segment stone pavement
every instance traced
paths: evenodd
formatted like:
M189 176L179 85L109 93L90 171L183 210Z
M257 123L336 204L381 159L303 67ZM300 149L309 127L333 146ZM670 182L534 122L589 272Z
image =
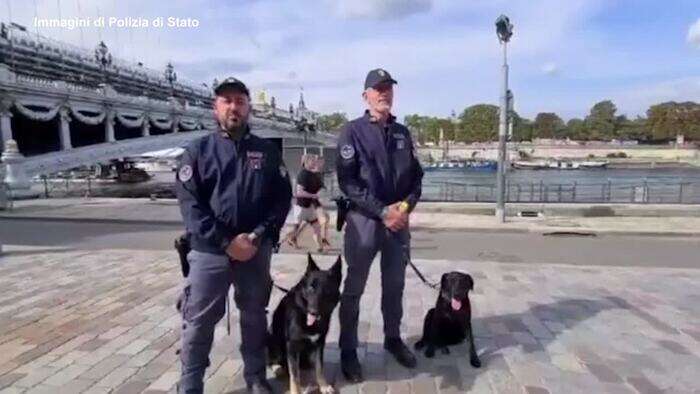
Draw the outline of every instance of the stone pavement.
M700 205L659 205L591 204L514 204L509 209L520 209L544 212L546 216L532 218L509 216L506 223L498 223L494 216L485 214L495 205L482 203L420 203L411 217L412 229L451 230L460 230L476 232L525 232L538 233L561 232L663 236L700 236ZM181 224L181 215L175 199L160 199L153 201L146 199L106 198L66 198L62 199L42 199L13 201L14 207L8 210L0 210L0 218L21 218L130 223L171 224ZM591 217L578 211L595 211L604 216ZM331 218L334 223L335 213L331 212ZM288 224L293 222L290 212Z
M418 369L405 371L383 352L377 264L373 268L363 301L360 329L362 359L367 381L360 385L346 385L338 370L337 317L332 320L326 359L326 372L342 393L604 393L700 393L700 270L584 267L557 265L523 265L458 261L417 260L429 278L438 279L442 272L458 269L472 273L476 286L472 298L477 348L484 366L478 370L470 367L465 345L455 346L450 354L427 359L420 354ZM173 306L181 282L174 252L116 251L87 252L71 250L8 246L0 260L0 393L151 393L172 392L180 372L176 353L180 320ZM232 313L232 335L227 337L224 318L217 328L211 365L207 373L207 393L239 392L243 387L238 349L238 318ZM408 271L403 332L410 343L417 341L425 312L434 304L437 295ZM306 267L303 256L275 255L272 268L277 282L285 287L294 284ZM320 266L329 267L333 256L318 257ZM282 294L274 290L270 306L275 307ZM275 386L282 391L286 384L275 381Z

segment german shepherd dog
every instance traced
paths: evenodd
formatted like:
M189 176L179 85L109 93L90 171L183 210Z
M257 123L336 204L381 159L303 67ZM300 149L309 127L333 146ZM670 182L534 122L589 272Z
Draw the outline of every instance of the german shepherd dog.
M479 368L481 364L475 348L471 322L471 307L468 295L469 291L473 290L474 282L470 275L459 272L444 273L441 279L440 292L435 307L427 312L424 322L423 338L415 344L416 351L425 348L424 355L429 358L433 357L436 349L440 349L444 354L449 354L448 346L460 343L467 339L469 347L470 363L474 368Z
M320 270L309 253L306 272L299 282L283 297L273 314L268 345L268 362L278 377L284 376L285 372L289 375L290 389L291 394L300 394L301 370L314 368L317 382L321 393L326 394L336 393L334 389L327 381L324 374L323 357L326 336L328 332L331 316L340 299L341 272L342 260L340 256L330 270Z

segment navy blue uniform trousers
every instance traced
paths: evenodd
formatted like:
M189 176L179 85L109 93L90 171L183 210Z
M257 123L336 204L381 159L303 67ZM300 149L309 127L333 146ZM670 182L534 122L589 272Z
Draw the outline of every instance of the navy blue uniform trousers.
M187 255L191 270L185 281L182 309L183 323L181 335L181 351L180 355L182 367L180 385L180 393L201 393L203 389L203 379L205 370L209 365L209 355L213 342L215 326L225 314L227 295L232 284L234 288L234 299L240 318L241 345L240 349L244 364L244 379L249 383L257 378L265 376L266 360L267 323L266 312L271 290L270 264L272 245L270 239L263 239L255 257L247 262L231 262L228 256L201 252L193 250Z
M406 256L410 249L410 232L406 229L395 233L388 231L381 221L369 218L356 211L349 211L347 218L344 238L345 244L345 259L348 267L339 309L340 329L339 347L343 350L352 350L358 347L358 323L361 297L364 291L371 265L377 253L381 252L380 266L381 270L381 307L383 318L385 337L390 338L400 337L400 328L403 311L402 303L405 280Z

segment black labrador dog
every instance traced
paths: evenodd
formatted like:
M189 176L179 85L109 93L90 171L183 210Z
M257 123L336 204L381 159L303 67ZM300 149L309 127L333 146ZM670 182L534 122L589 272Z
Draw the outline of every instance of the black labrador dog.
M288 374L291 394L300 394L301 370L314 368L317 382L321 393L326 394L336 393L334 389L326 380L323 367L323 355L326 336L328 332L331 316L340 299L341 271L342 262L340 255L330 270L320 270L309 253L306 272L299 282L283 297L273 314L268 345L268 362L278 377Z
M423 338L415 344L416 351L425 348L424 355L429 358L433 357L436 349L442 350L443 354L449 354L448 346L460 343L467 339L469 346L470 364L477 369L481 366L475 347L471 323L471 307L468 295L469 291L473 290L474 282L469 274L458 272L444 273L441 279L440 291L435 308L430 309L426 315L424 322Z

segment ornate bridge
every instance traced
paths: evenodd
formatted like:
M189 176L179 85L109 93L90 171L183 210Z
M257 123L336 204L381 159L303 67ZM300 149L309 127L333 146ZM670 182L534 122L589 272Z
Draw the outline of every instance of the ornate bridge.
M216 126L211 108L213 98L210 89L178 78L170 63L162 74L138 64L131 64L112 57L103 42L93 52L26 32L21 26L0 24L0 146L3 150L0 180L12 188L14 197L29 193L30 179L34 176L141 154L147 152L186 145L190 141L213 131ZM281 148L297 148L334 146L335 136L316 129L317 114L306 109L302 96L296 110L290 105L289 111L276 108L274 102L254 104L251 122L253 132L261 137L275 139Z

